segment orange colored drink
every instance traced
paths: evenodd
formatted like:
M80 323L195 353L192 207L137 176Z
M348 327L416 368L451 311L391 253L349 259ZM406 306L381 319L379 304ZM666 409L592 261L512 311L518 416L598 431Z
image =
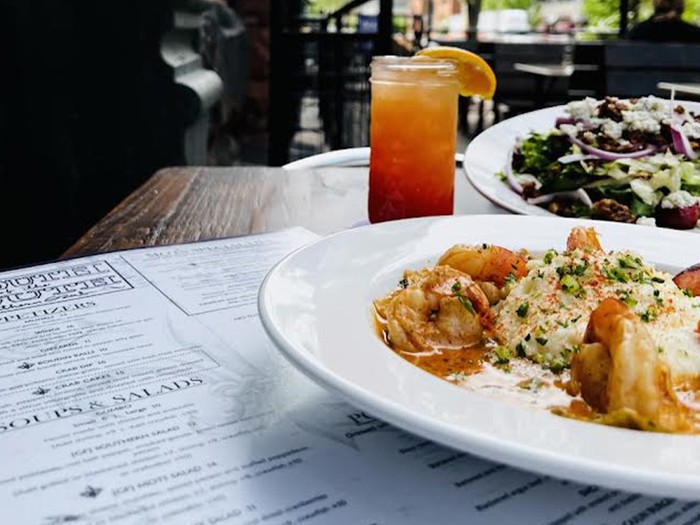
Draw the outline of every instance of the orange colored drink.
M450 62L420 57L376 57L372 62L371 99L369 218L372 223L411 217L453 214L453 204L457 123L457 106L459 87L456 66Z

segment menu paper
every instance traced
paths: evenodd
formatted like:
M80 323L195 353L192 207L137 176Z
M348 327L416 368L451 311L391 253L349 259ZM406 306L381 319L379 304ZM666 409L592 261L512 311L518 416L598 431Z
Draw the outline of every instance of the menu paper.
M517 470L441 446L384 423L316 386L288 364L267 341L256 313L257 292L264 274L284 255L316 237L303 229L293 229L273 234L108 254L0 273L0 523L48 525L69 523L86 524L168 523L198 525L384 524L464 523L573 524L577 523L664 524L700 523L698 503L652 498L572 483Z

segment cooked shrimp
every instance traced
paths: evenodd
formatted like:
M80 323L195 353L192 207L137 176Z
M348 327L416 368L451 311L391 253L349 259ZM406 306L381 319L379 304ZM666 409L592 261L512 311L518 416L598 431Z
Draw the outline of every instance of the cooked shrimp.
M492 318L487 297L468 275L445 266L437 267L407 274L408 285L405 289L397 291L385 298L375 302L378 313L385 318L390 341L396 349L408 352L429 352L443 348L460 348L479 343L483 337L483 330L491 328Z
M580 249L592 251L602 251L602 250L597 233L594 228L576 227L571 230L567 240L567 252L576 249Z
M700 264L696 264L678 273L673 279L674 283L680 288L685 290L689 290L694 297L700 296Z
M605 415L601 421L605 423L656 431L683 432L691 430L687 411L681 404L672 390L669 368L658 356L657 347L645 326L633 311L619 300L610 298L603 301L591 314L581 351L572 358L569 391L572 395L580 394L591 407Z
M438 261L438 265L445 265L465 273L477 281L488 281L493 282L499 287L503 286L509 277L522 278L527 274L525 258L505 248L493 245L470 245L458 244L446 251Z
M403 289L420 282L424 281L429 278L433 270L430 268L424 268L419 270L405 270L400 284ZM391 305L394 298L403 291L402 289L398 289L382 298L374 301L374 307L379 316L385 319L388 317L388 309Z

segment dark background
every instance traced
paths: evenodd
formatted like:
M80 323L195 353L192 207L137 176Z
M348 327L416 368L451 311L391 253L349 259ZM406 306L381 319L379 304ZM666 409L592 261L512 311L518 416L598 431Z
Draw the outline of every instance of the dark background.
M173 2L162 0L109 2L100 0L68 1L34 0L2 0L0 7L0 42L2 58L0 102L0 230L2 234L0 265L4 267L55 258L120 200L162 166L183 164L183 118L178 107L178 94L170 67L162 61L159 49L162 36L171 29Z

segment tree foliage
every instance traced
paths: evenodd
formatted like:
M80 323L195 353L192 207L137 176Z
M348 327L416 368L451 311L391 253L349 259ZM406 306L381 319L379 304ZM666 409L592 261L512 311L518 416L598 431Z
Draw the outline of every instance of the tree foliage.
M350 0L306 0L306 9L307 13L312 14L326 14L334 11L346 4Z
M685 0L685 9L683 19L689 22L698 24L700 21L700 0Z
M583 12L589 22L589 26L596 28L606 29L610 29L619 27L619 0L583 0Z
M602 29L614 29L618 28L620 23L619 8L620 4L619 0L583 0L583 12L589 21L589 26ZM629 4L630 12L629 19L631 23L644 20L653 14L652 0L630 0ZM694 23L700 22L700 0L685 0L684 20Z

